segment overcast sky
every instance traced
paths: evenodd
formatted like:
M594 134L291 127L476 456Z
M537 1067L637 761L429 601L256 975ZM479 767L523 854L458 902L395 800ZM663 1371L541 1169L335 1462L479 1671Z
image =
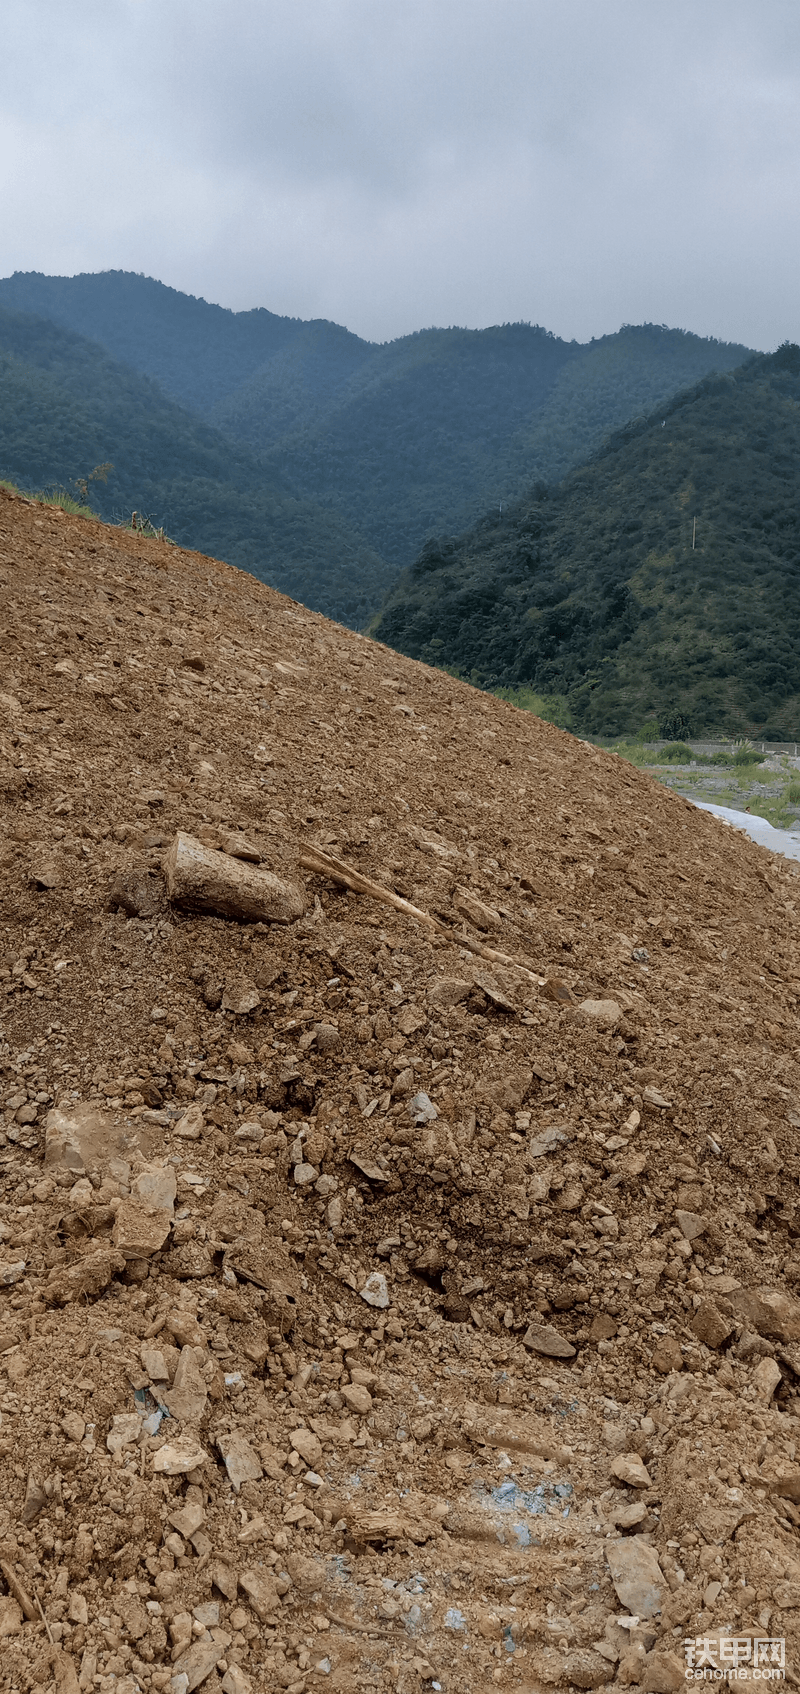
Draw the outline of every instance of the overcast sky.
M800 8L795 0L68 0L4 0L0 79L0 273L34 269L57 275L114 268L138 271L234 309L263 305L281 314L332 319L371 339L384 340L423 326L529 320L581 341L645 319L766 348L800 336Z

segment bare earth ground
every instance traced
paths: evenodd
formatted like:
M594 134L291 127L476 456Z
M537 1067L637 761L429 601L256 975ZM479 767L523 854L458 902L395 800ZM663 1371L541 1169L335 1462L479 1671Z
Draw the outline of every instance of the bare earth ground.
M0 1456L0 1687L16 1691L246 1691L599 1688L637 1685L660 1694L682 1685L684 1636L785 1637L789 1678L800 1676L800 1426L798 925L796 872L616 758L338 627L222 564L0 494L2 886L0 890ZM246 922L169 903L162 864L178 830L210 846L235 879L248 855L302 891L303 915L288 924ZM309 842L437 918L437 928L299 864Z

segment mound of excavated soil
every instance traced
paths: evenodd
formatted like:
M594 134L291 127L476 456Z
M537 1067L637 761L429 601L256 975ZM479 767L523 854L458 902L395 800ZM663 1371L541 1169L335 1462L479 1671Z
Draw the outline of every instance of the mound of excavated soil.
M0 1683L14 1691L396 1690L630 1686L665 1694L683 1682L683 1637L735 1635L748 1665L754 1638L787 1638L786 1663L797 1671L800 1317L797 1203L797 873L615 758L336 626L221 564L1 494L0 995L3 1127L0 1137Z

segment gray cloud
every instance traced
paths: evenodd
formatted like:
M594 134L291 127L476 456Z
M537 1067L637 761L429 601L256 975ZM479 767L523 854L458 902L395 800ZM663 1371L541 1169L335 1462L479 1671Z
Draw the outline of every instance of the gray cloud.
M524 318L582 340L648 318L766 347L800 336L796 200L800 154L800 15L791 0L671 0L660 6L637 0L254 0L33 0L6 0L0 87L0 270L35 269L65 274L112 267L138 270L236 309L259 304L294 315L330 317L371 338L384 339L430 323L482 324Z

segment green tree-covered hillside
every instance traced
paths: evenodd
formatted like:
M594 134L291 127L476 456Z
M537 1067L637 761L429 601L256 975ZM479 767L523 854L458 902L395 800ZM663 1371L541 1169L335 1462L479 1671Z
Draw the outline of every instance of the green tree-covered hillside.
M101 517L128 519L133 509L146 514L178 542L233 563L342 622L359 627L380 600L393 577L380 558L340 515L290 491L281 478L252 454L164 396L158 384L110 358L103 348L46 320L0 308L0 476L32 489L60 483L70 490L98 464L110 460L114 467L106 485L92 484L92 499Z
M757 733L800 738L800 348L787 345L770 357L755 357L735 373L710 377L614 437L594 459L555 486L541 486L502 518L493 510L468 534L429 543L401 578L373 629L378 638L408 654L460 670L488 687L528 685L540 693L564 696L576 727L601 736L633 731L648 718L684 715L698 733Z
M537 480L555 482L597 449L606 435L712 370L727 371L741 364L749 350L656 325L632 326L586 345L564 341L539 327L523 323L483 329L431 328L383 345L372 344L323 319L308 323L259 310L233 313L132 273L108 272L65 279L21 272L0 281L0 306L37 314L102 344L114 358L157 380L165 393L254 454L297 500L327 507L395 572L413 560L427 536L468 526L489 506L507 506Z

